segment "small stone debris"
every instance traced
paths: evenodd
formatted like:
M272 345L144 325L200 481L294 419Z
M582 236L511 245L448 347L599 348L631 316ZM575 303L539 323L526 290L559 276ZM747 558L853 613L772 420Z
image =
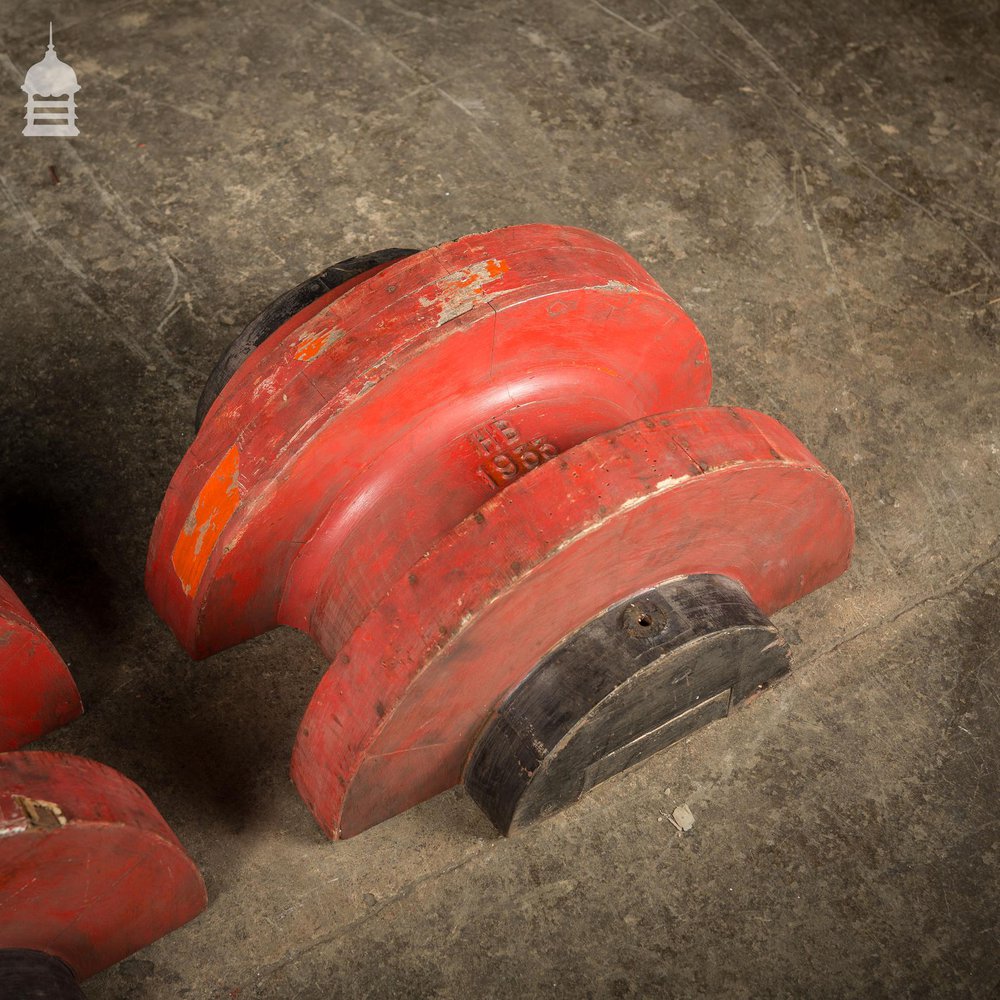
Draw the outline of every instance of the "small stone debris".
M674 808L669 820L676 829L682 832L688 832L693 828L695 820L694 815L686 803Z

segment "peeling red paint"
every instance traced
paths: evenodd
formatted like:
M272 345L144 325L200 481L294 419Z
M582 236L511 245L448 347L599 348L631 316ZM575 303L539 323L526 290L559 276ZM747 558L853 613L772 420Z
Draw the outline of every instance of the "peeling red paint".
M438 305L440 310L437 322L438 326L472 309L485 295L488 286L510 270L510 265L506 259L489 258L443 277L438 284L438 292L421 299L421 303L427 306Z
M293 355L296 360L303 362L309 362L320 356L342 337L342 331L328 325L320 324L317 329L308 329L302 333L298 339Z

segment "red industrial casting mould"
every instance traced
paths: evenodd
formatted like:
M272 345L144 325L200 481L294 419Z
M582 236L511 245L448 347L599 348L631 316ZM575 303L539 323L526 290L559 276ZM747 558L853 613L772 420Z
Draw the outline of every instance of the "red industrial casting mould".
M291 770L297 786L327 835L347 838L461 781L501 831L509 832L576 800L586 789L718 717L789 668L787 648L766 617L846 570L853 542L853 512L843 488L787 429L763 414L707 406L711 379L706 344L691 320L621 247L583 230L533 224L472 236L426 251L391 250L339 263L280 297L249 325L219 361L199 405L200 431L169 486L151 541L146 586L154 605L193 656L204 656L284 623L310 633L332 662L302 721Z
M0 751L15 749L78 717L83 709L77 688L66 666L39 626L4 580L0 577Z
M306 322L287 321L248 358L221 391L169 488L152 539L146 584L153 602L192 656L208 655L282 624L297 626L338 649L396 580L433 542L505 485L583 439L649 413L707 402L711 380L707 349L694 324L630 256L609 241L583 231L549 226L524 226L462 239L373 269L336 289L340 294Z
M199 872L142 790L113 769L84 759L62 754L24 751L0 755L0 996L43 996L61 1000L82 997L77 983L124 958L196 916L206 904L206 892Z

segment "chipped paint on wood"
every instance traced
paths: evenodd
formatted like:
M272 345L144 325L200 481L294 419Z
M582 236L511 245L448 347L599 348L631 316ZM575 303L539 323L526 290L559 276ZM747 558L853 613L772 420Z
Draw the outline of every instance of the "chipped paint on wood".
M201 490L173 549L172 562L185 593L189 596L197 590L214 547L226 525L240 503L239 472L239 451L235 444L225 455Z
M311 325L298 337L293 355L296 360L303 362L310 362L323 354L335 343L343 337L343 331L334 326L320 325L314 329Z
M54 802L17 795L13 799L20 807L24 814L28 828L37 829L56 829L67 824L68 820L60 806Z
M449 274L440 280L438 293L430 297L421 297L420 304L426 307L440 305L440 311L437 322L438 327L455 318L469 311L484 298L486 286L499 278L510 269L507 260L491 258Z
M9 795L0 793L0 837L9 836L25 832L29 826L28 818L16 796Z
M631 284L627 284L617 280L612 279L600 285L591 286L596 290L604 290L628 294L634 294L638 293L638 288Z

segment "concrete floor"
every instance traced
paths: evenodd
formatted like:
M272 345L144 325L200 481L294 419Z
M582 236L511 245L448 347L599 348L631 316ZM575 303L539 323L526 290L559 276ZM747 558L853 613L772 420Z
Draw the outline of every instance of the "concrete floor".
M0 270L0 568L70 662L88 704L86 717L38 745L87 755L120 769L144 786L205 873L211 905L198 920L87 984L96 998L995 996L1000 980L999 392L1000 386L1000 10L997 3L736 1L421 3L417 0L41 2L0 0ZM455 790L342 845L325 843L286 777L296 723L325 665L311 641L285 630L193 665L147 604L141 585L147 538L167 481L190 440L195 399L220 350L269 298L336 259L387 245L424 246L464 233L529 220L584 225L623 243L696 318L712 350L716 401L760 408L790 425L846 484L858 512L856 561L846 577L775 618L793 646L795 674L736 715L609 783L554 821L512 841L500 840L470 801ZM79 72L79 139L22 139L20 77L42 54L50 15L60 55ZM664 817L687 802L697 825L681 837Z

